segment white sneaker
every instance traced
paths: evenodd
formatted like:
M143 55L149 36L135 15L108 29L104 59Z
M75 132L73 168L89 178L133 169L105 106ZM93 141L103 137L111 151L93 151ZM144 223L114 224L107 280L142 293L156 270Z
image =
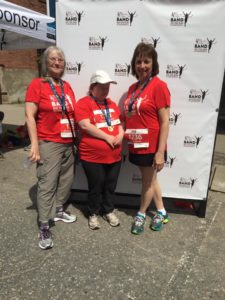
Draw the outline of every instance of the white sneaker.
M54 217L54 221L56 222L58 221L62 221L66 223L71 223L76 221L77 219L77 217L76 216L69 213L70 212L61 211L55 214L57 215Z
M95 230L100 228L100 225L98 220L98 216L94 214L94 215L89 216L88 223L90 229Z
M102 217L113 227L115 227L120 225L120 222L118 218L115 214L116 213L113 212L106 214Z

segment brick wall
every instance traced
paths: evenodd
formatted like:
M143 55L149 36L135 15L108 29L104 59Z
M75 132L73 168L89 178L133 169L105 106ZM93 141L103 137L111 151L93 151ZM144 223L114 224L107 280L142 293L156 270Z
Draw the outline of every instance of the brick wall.
M5 68L14 69L12 68L21 69L37 69L37 65L36 60L37 58L36 49L30 49L28 50L22 50L4 51L0 51L0 64L4 64ZM46 1L44 0L10 0L9 2L28 8L37 11L41 13L46 14Z

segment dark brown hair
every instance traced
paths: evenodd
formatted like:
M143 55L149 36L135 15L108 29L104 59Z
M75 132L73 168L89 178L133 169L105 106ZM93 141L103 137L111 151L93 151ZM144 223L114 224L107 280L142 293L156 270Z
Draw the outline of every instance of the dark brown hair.
M154 47L150 44L147 44L142 42L138 44L135 49L133 55L131 62L132 75L134 75L138 80L138 77L136 73L135 66L136 59L139 57L143 57L152 58L153 63L152 68L152 75L153 77L157 75L159 72L158 56L156 51Z

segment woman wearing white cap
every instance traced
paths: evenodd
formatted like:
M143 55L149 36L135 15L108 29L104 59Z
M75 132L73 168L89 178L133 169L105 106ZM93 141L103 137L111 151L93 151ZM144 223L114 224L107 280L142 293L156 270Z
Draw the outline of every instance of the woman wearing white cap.
M120 224L118 217L114 214L114 208L113 199L121 164L121 160L122 142L124 133L120 119L120 113L116 104L109 98L107 98L109 91L110 83L116 84L105 71L99 70L91 76L89 91L89 95L84 97L77 102L76 119L81 129L81 138L79 146L80 157L88 182L88 206L89 218L88 222L90 229L100 229L98 217L101 210L102 209L104 219L108 221L110 225L114 227Z

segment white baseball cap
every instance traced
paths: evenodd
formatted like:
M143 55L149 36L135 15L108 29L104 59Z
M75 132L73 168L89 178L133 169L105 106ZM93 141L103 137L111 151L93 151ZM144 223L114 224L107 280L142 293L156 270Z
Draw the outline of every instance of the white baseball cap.
M94 74L93 73L90 80L90 84L98 83L102 84L109 83L117 84L117 82L112 80L109 75L105 71L101 70L97 70Z

